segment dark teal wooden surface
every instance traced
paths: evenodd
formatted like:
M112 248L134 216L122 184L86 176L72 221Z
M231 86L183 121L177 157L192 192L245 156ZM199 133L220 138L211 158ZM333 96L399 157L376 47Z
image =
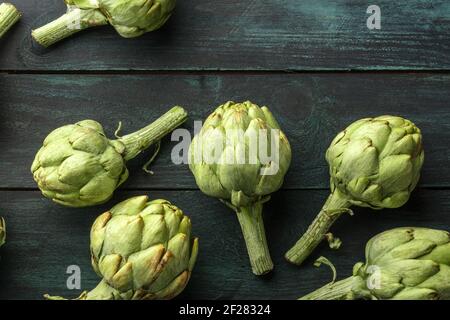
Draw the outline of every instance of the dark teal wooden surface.
M63 14L63 0L10 0L24 12L24 18L0 42L0 212L8 222L8 242L0 251L0 299L41 299L43 292L74 297L80 292L66 289L66 267L75 263L82 268L82 289L91 289L98 281L89 261L89 229L96 216L127 197L140 194L166 198L178 205L192 218L195 235L200 236L200 255L190 283L180 299L293 299L329 282L332 274L326 267L314 268L311 263L320 255L325 255L336 264L339 278L350 275L353 264L362 259L365 242L372 236L387 229L400 226L420 226L450 230L450 182L450 2L445 0L377 1L382 11L382 30L370 31L366 28L366 1L265 0L251 1L225 0L180 0L175 14L161 30L133 40L120 38L112 28L105 27L83 32L49 49L43 49L32 42L29 31ZM61 207L42 197L28 172L32 160L44 137L55 127L87 118L100 120L111 137L119 120L123 121L125 132L130 132L153 120L173 104L181 104L190 112L190 120L183 126L192 131L193 120L201 120L219 104L229 100L246 100L270 106L293 146L293 162L283 187L265 207L264 214L269 245L276 269L270 276L259 278L252 275L239 226L234 214L215 199L209 198L198 191L187 166L174 166L170 160L170 152L175 143L165 139L161 152L153 166L154 176L143 173L139 167L149 158L149 152L129 163L131 177L108 203L94 208L72 209ZM324 153L327 146L337 132L356 119L388 113L402 115L414 121L423 130L426 158L419 189L414 192L409 203L401 209L377 211L355 208L355 217L343 216L332 231L344 241L340 251L332 251L323 243L301 269L284 262L283 254L306 229L328 195L328 176Z
M117 202L133 195L147 194L154 199L163 197L180 206L191 218L193 225L193 233L200 238L199 258L190 283L180 298L185 299L293 299L331 281L331 271L326 267L316 268L312 266L314 259L321 255L327 256L336 266L339 278L351 275L352 265L364 258L364 244L370 237L388 228L411 225L447 229L450 223L448 211L450 204L450 190L439 191L423 189L414 193L411 200L405 207L395 210L374 211L369 209L354 208L355 216L343 216L333 228L333 232L343 240L343 247L337 251L331 250L323 243L301 269L291 265L284 260L283 253L298 237L320 208L327 195L327 190L297 190L277 192L265 207L264 214L269 245L275 267L273 274L260 278L251 273L243 239L234 213L216 199L210 198L197 191L119 191L113 201L95 208L79 209L62 208L41 197L37 191L0 192L0 210L9 223L9 241L2 250L2 259L0 265L0 299L40 299L43 293L61 294L71 298L77 296L80 291L66 289L66 267L74 264L80 266L82 274L81 283L83 289L92 289L99 280L90 266L89 251L89 230L94 218Z
M448 128L450 116L448 97L450 85L450 76L442 74L353 74L237 75L233 74L217 75L141 75L137 76L119 75L0 75L0 113L4 123L0 130L0 142L8 147L8 152L0 153L0 161L6 169L14 166L15 170L0 170L0 188L35 188L29 169L35 154L47 134L59 126L89 118L102 122L108 134L112 138L118 122L123 120L123 132L127 133L144 126L176 104L184 106L189 114L189 121L183 126L193 134L193 122L202 120L220 104L230 100L242 101L248 99L271 108L291 142L294 158L284 188L291 189L328 188L328 172L324 154L334 136L352 122L360 118L385 114L401 115L414 121L423 131L426 154L426 163L421 185L434 188L450 186L450 169L448 165L450 154L450 132ZM122 188L129 189L196 189L195 182L186 165L175 165L171 160L171 151L176 143L167 138L160 154L153 166L154 176L146 175L140 168L151 155L151 150L127 164L133 174Z
M63 0L10 0L24 11L24 17L14 32L1 41L0 56L0 70L52 70L56 71L67 70L281 70L367 70L391 69L395 70L450 69L450 2L446 0L406 0L400 1L380 0L373 3L361 0L336 1L332 0L212 0L179 1L175 14L161 30L135 39L121 39L110 26L83 32L47 50L42 49L31 41L30 31L62 15L65 10ZM367 9L370 4L377 4L381 9L381 30L369 30L366 25Z

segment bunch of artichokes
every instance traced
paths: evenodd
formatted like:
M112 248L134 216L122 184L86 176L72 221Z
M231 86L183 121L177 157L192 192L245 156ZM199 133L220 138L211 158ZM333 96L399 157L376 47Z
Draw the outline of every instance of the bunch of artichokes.
M68 8L66 14L44 26L32 31L33 38L42 46L47 47L82 30L92 27L111 24L122 37L129 38L136 37L159 28L169 19L176 5L176 0L68 0L64 0Z
M95 221L91 230L91 244L90 248L92 265L97 274L102 278L98 286L91 291L82 293L78 300L123 300L171 299L182 292L189 280L196 261L198 249L198 238L191 238L191 223L189 218L176 206L165 200L157 200L149 201L148 196L136 196L118 204L109 211L99 216ZM64 299L59 297L45 296L49 299Z
M326 159L330 168L331 193L321 211L305 233L292 249L287 252L285 256L288 261L300 265L322 240L329 229L336 220L353 205L378 209L399 207L406 203L411 193L418 182L424 158L421 131L411 121L395 116L382 116L375 118L367 118L356 121L335 137L326 153Z
M180 107L175 107L148 126L136 132L124 136L115 140L110 140L106 138L101 124L92 120L86 120L70 125L66 125L55 130L46 137L41 148L37 153L31 168L34 178L42 192L45 196L62 205L74 207L81 207L90 206L102 203L110 199L115 189L128 178L128 172L125 163L153 144L159 142L161 138L185 121L187 117L186 111Z
M4 220L1 216L0 219L0 247L5 243L6 237L6 225Z
M358 262L353 269L353 275L346 279L325 286L301 298L305 300L339 300L372 299L424 300L435 299L450 300L450 234L445 231L422 228L415 228L405 227L386 231L370 239L366 246L366 263Z
M273 263L270 256L266 239L262 215L263 203L269 200L271 194L280 188L291 161L291 149L288 141L275 119L267 107L261 107L247 101L242 103L228 102L220 106L206 119L201 130L193 139L189 149L190 168L201 191L210 196L218 198L235 211L239 220L248 251L253 273L257 275L265 274L273 269ZM272 155L277 154L277 160L268 162L262 158L262 154Z
M14 5L13 5L9 3L3 3L1 4L0 5L0 38L2 38L5 33L20 19L21 15L21 14Z

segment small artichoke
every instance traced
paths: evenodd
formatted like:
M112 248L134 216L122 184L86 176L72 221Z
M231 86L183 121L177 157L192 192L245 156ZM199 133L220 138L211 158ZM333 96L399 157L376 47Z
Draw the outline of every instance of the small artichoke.
M102 278L98 286L91 291L82 293L78 300L133 300L172 299L183 291L189 280L196 261L198 249L198 238L191 238L191 223L189 218L176 206L165 200L157 200L149 201L148 196L137 196L121 202L97 218L92 227L90 236L91 242L90 248L92 265L97 274ZM45 295L49 299L64 299Z
M176 5L176 0L64 0L68 8L66 14L44 26L32 31L32 35L37 42L43 46L47 47L82 30L92 27L111 24L122 37L129 38L136 37L159 28L169 19Z
M14 5L13 5L9 3L3 3L1 4L0 5L0 38L2 38L5 33L20 19L21 15L21 14Z
M110 140L106 137L101 124L92 120L86 120L70 125L66 125L55 130L46 137L41 148L37 153L31 168L34 179L45 196L62 205L74 207L82 207L95 205L105 202L111 198L115 189L128 178L128 172L125 163L153 144L158 142L163 137L186 120L187 115L184 109L180 107L174 107L153 123L138 131L115 140Z
M206 119L201 130L193 139L189 149L189 166L201 191L210 196L218 198L236 212L245 240L253 273L259 275L269 272L273 267L267 244L262 216L263 203L269 200L271 194L280 188L291 161L291 149L288 141L275 119L267 107L260 107L248 101L243 103L228 102L220 106ZM269 161L263 158L262 154L276 154L276 159Z
M1 216L0 219L0 247L5 244L6 236L6 225L4 220Z
M356 121L335 137L326 153L326 159L330 168L330 175L331 193L319 214L299 241L286 254L286 259L295 264L300 265L323 239L329 229L343 212L352 212L348 209L353 205L378 209L399 207L407 202L419 179L424 157L421 131L411 121L395 116L381 116L376 118L369 118ZM329 233L328 238L334 239ZM336 238L334 243L340 243Z
M366 245L366 263L358 262L353 269L353 276L337 282L329 284L301 298L305 300L351 300L362 299L387 300L391 299L402 300L428 300L433 299L450 300L450 234L445 231L422 228L409 228L405 227L386 231L372 238Z

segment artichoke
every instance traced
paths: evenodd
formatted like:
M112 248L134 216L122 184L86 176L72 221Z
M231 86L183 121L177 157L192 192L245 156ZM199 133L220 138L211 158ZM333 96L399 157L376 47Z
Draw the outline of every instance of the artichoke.
M111 24L122 37L129 38L136 37L159 28L169 19L176 5L176 0L64 0L68 8L66 14L44 26L32 31L33 38L42 46L47 47L82 30L92 27Z
M0 219L0 247L5 244L6 236L6 227L4 219L1 216Z
M248 101L241 103L228 102L218 107L205 121L200 131L193 139L189 149L189 166L201 191L210 196L218 198L236 212L245 240L253 273L257 275L265 274L273 269L273 264L268 249L262 216L263 203L269 200L271 194L280 188L291 161L291 149L288 141L275 119L267 107L260 107ZM263 152L277 156L275 160L268 161L262 157Z
M189 218L176 206L165 200L157 200L149 201L148 196L137 196L121 202L97 218L92 227L90 236L91 242L90 248L92 265L95 271L102 279L97 287L91 291L82 293L78 300L126 300L171 299L183 291L189 280L196 261L198 249L198 238L191 239L191 223ZM64 299L45 295L49 299Z
M376 118L367 118L356 121L335 137L326 153L326 159L330 168L330 175L331 193L321 211L298 242L285 255L286 259L295 264L300 265L309 255L327 234L331 247L338 246L339 240L326 233L343 212L351 212L349 208L353 205L378 209L399 207L407 202L419 179L420 173L424 158L421 131L411 121L395 116L381 116Z
M433 299L450 300L450 234L445 231L422 228L408 228L404 227L386 231L372 238L366 245L366 263L357 263L353 269L353 276L335 283L331 283L301 298L305 300L346 300L365 299L384 300L388 299L407 300L426 300Z
M107 139L100 123L92 120L86 120L70 125L66 125L55 130L46 137L41 148L37 153L31 168L33 176L44 196L49 198L58 203L66 206L79 207L91 206L105 202L110 199L115 189L128 178L128 172L125 163L153 144L158 142L164 136L185 121L188 116L182 107L174 107L153 123L135 133L129 134L115 140Z
M14 5L13 5L9 3L3 3L1 4L0 5L0 38L2 38L5 33L20 19L21 15L21 14Z

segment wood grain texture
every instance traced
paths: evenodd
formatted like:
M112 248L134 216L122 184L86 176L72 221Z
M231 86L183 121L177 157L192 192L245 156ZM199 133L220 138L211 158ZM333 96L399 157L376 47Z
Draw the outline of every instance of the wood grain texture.
M161 74L136 76L50 75L0 75L0 114L2 121L0 128L0 142L6 152L0 153L0 188L37 188L29 171L34 156L48 133L59 126L89 118L101 121L104 125L107 133L111 138L119 120L123 121L124 132L134 131L152 121L173 105L180 104L188 110L190 118L184 126L193 134L193 120L202 120L218 105L228 100L242 101L248 99L271 108L289 139L293 150L293 161L283 188L291 189L308 188L328 188L328 170L324 157L325 151L333 137L350 123L360 118L385 114L397 114L411 119L423 130L426 156L421 183L423 187L450 187L450 148L450 132L449 128L450 110L447 98L450 92L450 76L430 74L324 74L268 75L169 75ZM159 156L152 167L155 173L152 177L139 169L150 156L150 151L129 162L131 176L122 189L195 189L196 185L187 165L174 165L170 158L171 152L176 143L166 138Z
M381 30L369 30L366 25L368 1L360 0L332 1L300 0L253 0L249 1L231 0L201 0L179 1L175 14L162 29L135 39L122 39L111 26L85 31L49 49L43 49L32 41L30 31L62 15L66 11L62 0L10 0L24 12L23 20L1 41L0 56L0 70L7 70L182 70L357 70L392 69L399 70L450 69L450 3L446 0L414 0L402 1L380 0L375 2L381 8L382 20Z
M387 229L403 226L419 226L449 230L450 218L448 211L450 204L450 190L418 190L405 207L394 210L373 211L369 209L355 208L355 217L343 216L331 230L343 240L343 247L336 252L322 244L300 269L284 261L283 254L305 229L320 208L327 195L326 191L309 190L277 192L265 207L264 213L268 242L276 270L266 277L256 278L251 272L243 240L235 214L215 199L207 197L198 191L184 191L118 192L113 200L106 204L95 208L73 209L58 206L45 199L36 191L0 192L0 211L8 223L8 242L0 251L2 258L0 265L0 299L41 299L43 293L60 294L69 297L76 297L80 291L66 289L66 268L70 265L79 265L82 273L82 289L94 288L98 280L90 265L89 252L89 229L95 217L118 202L134 195L147 194L153 199L164 197L182 208L192 219L194 235L200 238L199 258L190 283L180 298L189 299L293 299L315 289L331 280L331 273L327 267L313 268L312 261L321 255L325 255L337 266L339 279L350 275L353 264L363 259L365 242L372 236Z

